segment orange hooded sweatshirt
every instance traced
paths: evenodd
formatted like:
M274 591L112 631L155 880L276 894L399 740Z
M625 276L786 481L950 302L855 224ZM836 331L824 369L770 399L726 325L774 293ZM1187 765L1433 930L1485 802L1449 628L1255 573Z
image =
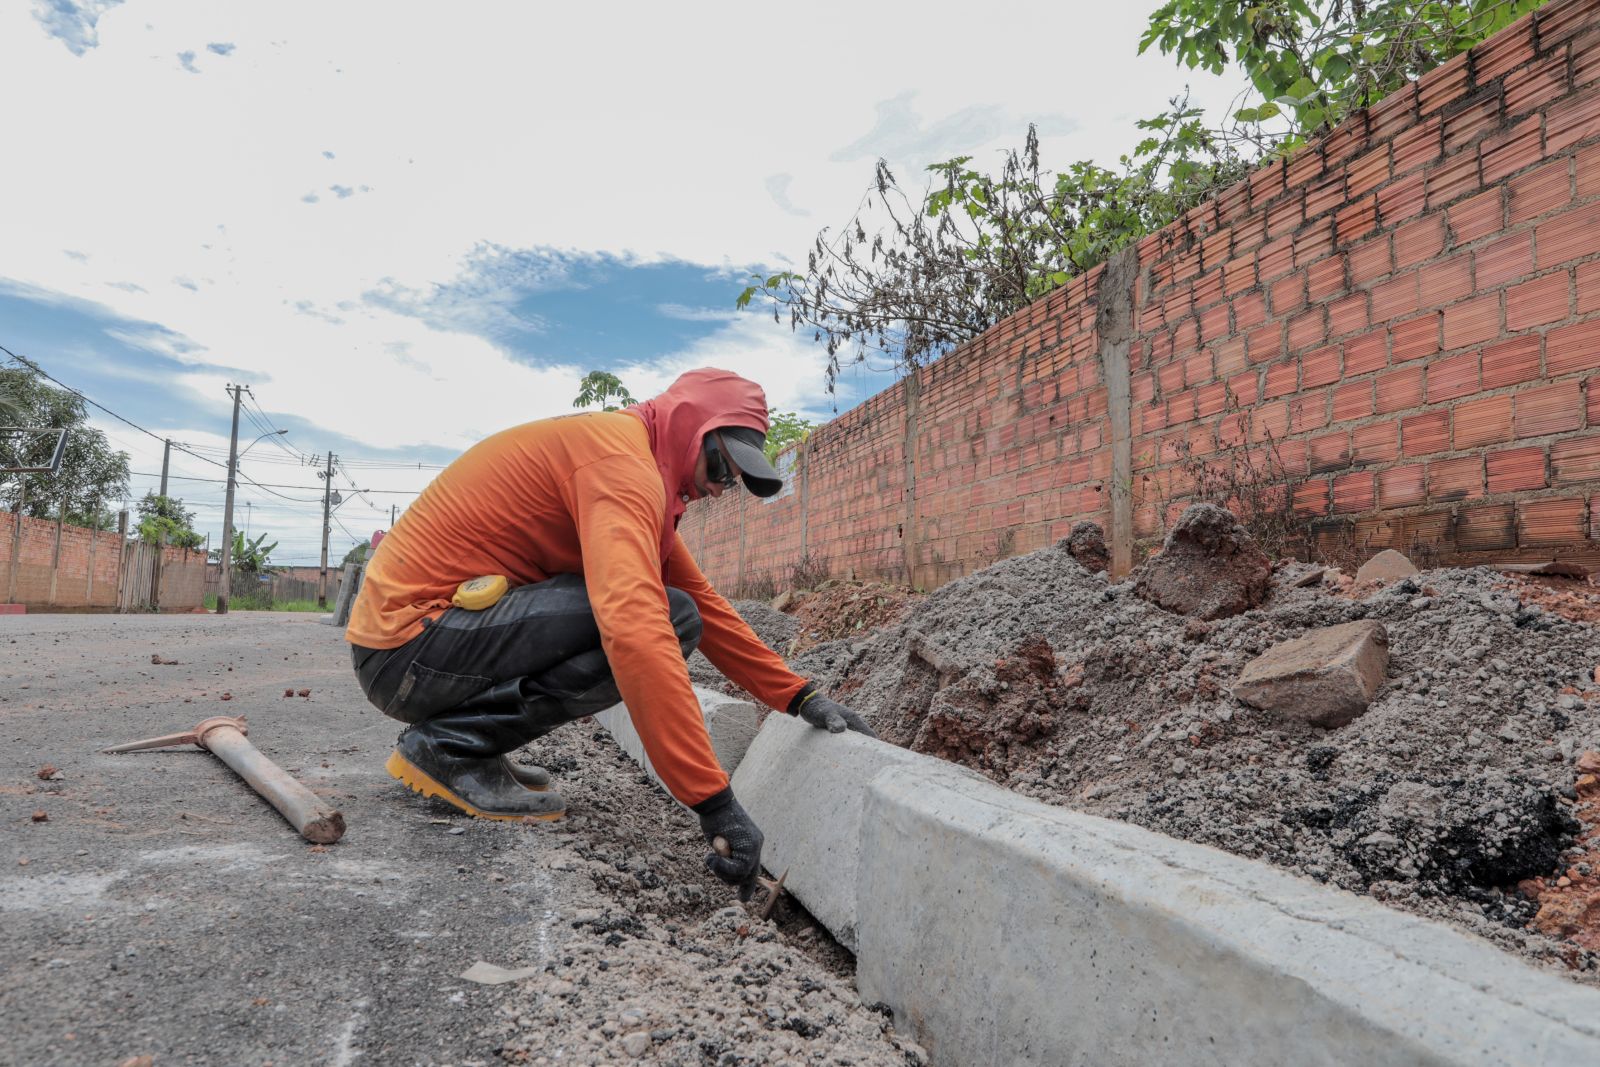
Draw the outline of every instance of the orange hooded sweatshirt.
M682 375L661 395L620 412L564 416L524 424L486 438L453 462L427 487L374 552L346 633L347 641L370 648L398 648L422 632L422 620L442 615L459 583L486 574L504 574L514 588L566 573L583 574L609 663L652 764L677 799L690 806L725 789L729 781L714 756L669 614L666 587L675 586L692 596L703 618L702 651L724 674L774 708L784 709L806 684L767 648L703 575L676 531L705 433L725 425L767 430L767 408L761 387L729 372L702 368Z

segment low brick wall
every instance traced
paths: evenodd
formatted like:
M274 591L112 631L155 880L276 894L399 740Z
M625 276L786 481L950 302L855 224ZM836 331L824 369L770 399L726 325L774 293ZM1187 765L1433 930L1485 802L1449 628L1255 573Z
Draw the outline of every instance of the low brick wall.
M1004 557L1047 545L1084 517L1104 524L1125 567L1193 496L1199 464L1225 465L1247 452L1257 468L1280 470L1321 547L1368 555L1392 546L1440 561L1560 556L1600 563L1600 267L1600 0L1556 0L1191 213L820 429L793 454L792 492L767 502L741 495L692 504L680 530L713 580L728 590L785 583L788 572L806 555L824 560L831 573L935 586Z
M129 602L121 590L135 581L127 572L138 563L126 557L128 547L117 531L100 531L23 516L20 521L20 544L16 543L19 524L14 512L0 512L0 603L18 603L30 611L69 610L116 610ZM162 610L183 611L202 606L205 578L205 553L170 547L162 550L159 602ZM148 589L141 589L140 601L148 601ZM147 560L143 573L147 582L150 572ZM14 577L12 560L17 558Z

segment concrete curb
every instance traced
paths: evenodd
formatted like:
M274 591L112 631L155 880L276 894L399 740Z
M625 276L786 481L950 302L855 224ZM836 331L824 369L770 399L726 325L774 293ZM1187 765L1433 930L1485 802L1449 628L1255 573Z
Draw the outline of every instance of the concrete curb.
M925 1046L937 1064L1111 1064L1152 1062L1177 1056L1196 1064L1537 1065L1600 1062L1600 992L1535 969L1467 935L1241 857L1020 797L962 768L853 734L828 735L787 716L770 715L732 778L736 794L766 835L765 866L790 870L787 886L857 957L857 983L865 1001L889 1004L899 1027Z
M789 871L785 885L850 951L857 951L857 875L868 783L890 768L913 767L931 780L958 778L982 780L972 771L853 733L830 734L789 715L771 714L731 780L735 794L766 837L762 861L771 872Z
M866 1001L884 1000L940 1063L1032 1064L1153 1062L1176 1053L1197 1064L1571 1064L1600 1058L1600 993L1534 969L1489 945L1444 927L1223 852L1022 798L984 781L932 779L917 767L883 771L867 786L858 888L858 985Z

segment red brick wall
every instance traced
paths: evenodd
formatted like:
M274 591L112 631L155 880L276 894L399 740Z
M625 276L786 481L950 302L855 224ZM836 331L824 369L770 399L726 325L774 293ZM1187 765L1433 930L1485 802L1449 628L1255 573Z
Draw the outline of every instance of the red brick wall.
M1130 350L1132 535L1149 544L1185 501L1194 457L1225 464L1239 449L1272 450L1293 483L1293 502L1327 540L1370 552L1424 547L1444 559L1562 556L1600 561L1600 108L1600 0L1557 0L1332 131L1291 158L1274 163L1139 245ZM730 589L770 571L778 587L804 551L823 557L834 575L877 576L929 587L1057 538L1079 517L1111 523L1111 418L1097 313L1106 312L1102 267L1002 322L978 339L817 431L801 450L795 493L773 503L742 497L692 505L682 530L713 580Z
M12 586L11 563L14 550L17 554L15 601L37 611L53 608L80 609L114 609L118 607L123 541L116 531L99 531L63 524L60 530L59 556L56 549L57 523L28 517L21 518L21 544L14 549L15 514L0 510L0 603L7 602ZM201 606L204 580L204 554L170 547L164 550L161 580L162 610L181 610Z

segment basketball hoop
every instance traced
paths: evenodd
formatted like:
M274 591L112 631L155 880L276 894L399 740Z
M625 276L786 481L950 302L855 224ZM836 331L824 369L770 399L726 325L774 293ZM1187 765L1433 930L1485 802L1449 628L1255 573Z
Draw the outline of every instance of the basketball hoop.
M68 432L66 428L0 427L0 462L0 474L57 473L63 461Z

